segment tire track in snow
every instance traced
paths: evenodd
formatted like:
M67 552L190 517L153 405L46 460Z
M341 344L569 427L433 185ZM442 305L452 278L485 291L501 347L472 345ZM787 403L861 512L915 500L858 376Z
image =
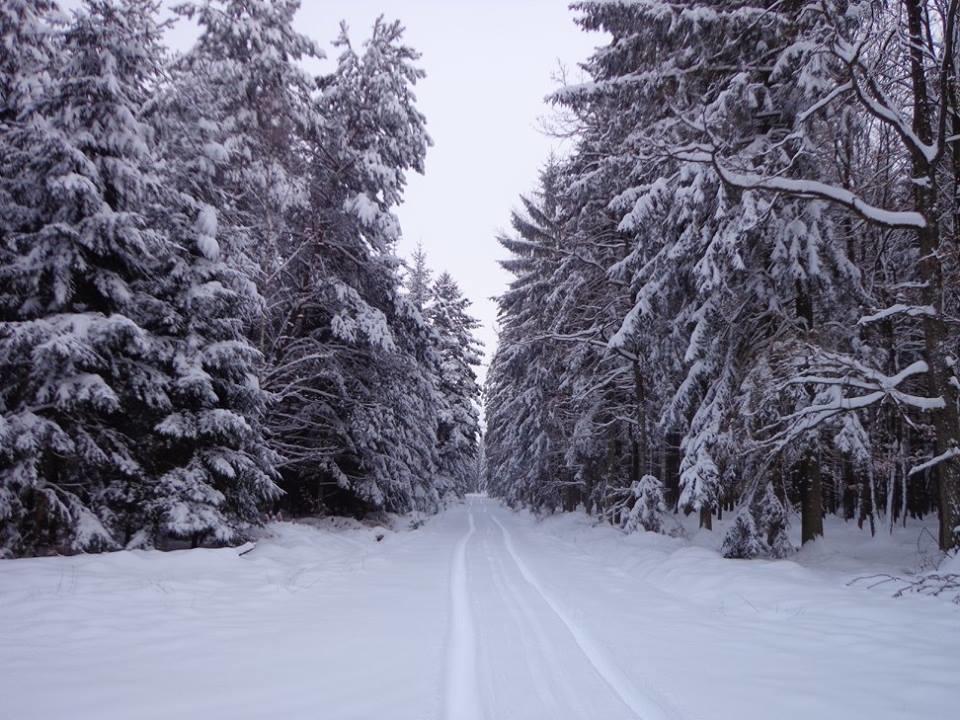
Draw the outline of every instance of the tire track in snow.
M500 529L506 549L526 582L536 591L569 631L577 645L600 676L628 708L641 720L672 720L677 717L675 713L667 714L661 705L638 690L630 680L595 640L559 606L550 594L545 591L539 581L519 555L513 543L510 533L495 515L490 516Z
M544 650L548 647L548 642L537 622L535 616L525 604L514 586L510 583L500 557L502 553L491 554L489 533L484 535L484 545L494 587L501 603L508 611L516 624L517 628L531 629L534 634L532 638L527 632L520 632L518 636L527 668L533 682L533 688L545 712L544 717L559 717L563 711L558 699L565 687L550 682L547 669L550 665L550 654Z
M518 624L526 631L519 634L526 651L526 663L537 685L537 693L544 711L544 718L573 717L591 720L597 717L596 710L589 706L590 698L584 696L575 689L576 683L570 674L570 670L556 657L556 646L544 629L543 622L547 619L530 604L530 590L511 578L512 573L508 573L506 564L515 562L500 551L490 558L494 581L499 591L501 600L518 617Z
M458 542L454 552L450 581L451 614L446 666L447 670L445 692L445 719L450 720L481 720L481 714L476 678L476 640L467 584L466 553L467 544L476 529L472 511L469 504L467 508L469 530Z

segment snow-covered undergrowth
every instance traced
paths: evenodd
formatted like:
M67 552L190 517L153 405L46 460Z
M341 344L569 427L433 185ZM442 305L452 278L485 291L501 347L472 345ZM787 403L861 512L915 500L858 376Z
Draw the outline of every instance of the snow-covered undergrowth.
M252 551L240 557L236 549L200 549L164 553L147 551L0 561L0 718L12 720L170 718L206 720L391 718L397 720L470 716L490 720L564 720L568 718L632 718L680 720L755 720L825 717L884 719L948 717L956 705L960 656L960 612L949 600L911 595L893 599L893 589L849 582L864 574L906 575L922 565L913 528L872 540L852 526L828 522L826 540L782 561L723 559L715 549L719 534L693 533L688 541L645 532L628 535L578 512L546 518L511 512L491 500L472 498L411 530L408 518L386 518L380 527L340 520L270 524Z

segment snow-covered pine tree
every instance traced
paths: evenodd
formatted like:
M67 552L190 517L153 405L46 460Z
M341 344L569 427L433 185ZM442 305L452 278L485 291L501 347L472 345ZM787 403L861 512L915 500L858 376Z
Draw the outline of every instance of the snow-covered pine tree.
M402 27L379 21L363 53L356 53L343 33L338 45L344 49L335 72L317 81L300 69L300 60L322 55L313 43L292 28L298 1L281 2L206 2L183 5L180 13L197 20L202 32L196 46L179 64L165 111L174 110L178 123L188 123L194 131L181 136L175 123L164 132L183 158L195 157L196 197L217 208L224 238L221 249L232 264L249 263L264 295L264 314L247 328L265 356L264 387L274 397L266 418L272 446L283 456L281 465L292 508L353 510L365 505L395 509L433 506L435 401L430 358L419 358L429 344L429 333L399 296L399 264L391 252L399 229L390 209L399 202L405 169L420 169L427 141L408 86L422 74L410 64L417 55L399 43Z
M34 164L33 154L43 146L43 128L31 129L31 125L42 118L38 104L50 90L51 71L60 64L61 34L59 25L64 19L58 12L55 3L44 0L12 0L0 7L0 150L0 324L0 340L12 334L12 324L21 318L20 306L23 299L9 269L18 261L25 248L21 235L37 230L49 208L42 180ZM22 494L28 481L17 482L11 474L0 481L0 556L24 548L21 534L24 511ZM0 450L0 468L14 459L13 434L4 393L0 392L0 442L7 450Z
M146 109L159 137L167 209L163 221L176 248L159 277L172 311L157 320L172 381L170 413L158 423L152 468L160 479L149 508L157 523L169 533L227 541L259 516L259 507L279 493L272 476L277 457L264 440L267 396L260 386L264 357L254 348L265 336L265 302L256 289L255 280L273 293L279 284L270 276L295 243L295 213L304 203L302 138L317 125L310 92L316 83L296 65L303 58L323 56L311 40L293 30L292 22L299 3L226 2L183 3L176 8L181 15L196 21L201 33L193 49L173 63L169 79Z
M406 287L410 301L423 313L431 295L431 288L432 272L427 263L427 256L422 246L419 242L411 258L412 263L409 268L406 281Z
M871 337L887 351L865 358L861 345L812 355L810 372L797 373L793 381L821 395L834 394L784 418L784 437L793 438L849 409L859 412L889 399L914 411L928 423L934 439L927 462L918 465L911 474L933 471L937 480L941 548L947 551L960 543L960 402L954 356L956 340L947 319L956 306L956 295L948 290L957 273L947 249L957 236L957 189L960 185L960 155L954 138L958 102L956 94L956 29L960 20L959 5L911 0L893 6L841 1L808 4L800 16L809 29L806 39L780 51L776 67L783 68L797 60L799 66L821 68L816 84L798 87L812 92L809 104L788 119L789 137L800 147L831 147L822 141L831 135L818 131L826 118L854 118L872 132L866 146L883 144L881 172L857 176L860 154L855 133L840 133L834 158L841 172L825 177L802 161L802 155L771 144L755 144L753 163L721 133L700 147L727 184L789 199L815 198L829 204L848 228L867 228L859 237L883 240L863 252L882 261L888 259L887 242L907 242L897 257L898 273L910 278L878 289L878 310L860 318L854 326L878 325L883 335ZM901 354L894 322L916 317L913 333L922 337L923 352ZM857 390L852 397L836 392L845 386ZM772 107L781 114L789 106L781 100ZM897 83L895 77L909 78L909 82Z
M263 428L267 399L258 379L262 357L244 335L244 327L262 308L261 299L241 266L231 266L221 253L216 209L190 195L192 161L179 155L180 143L160 147L159 173L163 181L162 201L151 220L166 232L170 248L152 282L166 305L146 322L156 337L159 358L169 376L169 411L156 423L146 468L156 479L144 510L151 525L146 541L159 534L228 543L238 538L247 525L259 522L262 507L281 493L274 482L275 455L267 446Z
M265 384L278 401L269 415L273 441L284 456L284 484L294 510L324 508L339 511L434 509L438 506L436 442L439 360L434 350L436 338L417 309L402 293L401 262L394 254L400 226L393 211L402 198L406 171L421 171L428 142L422 114L416 109L412 86L424 75L416 66L417 53L402 43L402 25L379 20L362 49L353 48L343 27L337 46L341 49L336 71L321 80L323 92L315 104L320 123L305 139L307 163L306 184L311 210L297 216L296 244L277 275L279 291L268 302L270 315L263 343L268 365Z
M0 412L0 485L3 489L7 547L20 554L50 548L81 550L122 546L138 529L127 524L127 514L142 503L150 491L139 456L139 445L150 432L150 419L170 407L162 368L155 360L155 338L139 324L147 310L159 306L150 286L154 260L165 251L163 235L149 223L145 211L159 189L151 152L151 129L137 117L158 70L159 53L153 3L140 0L89 0L65 32L55 80L31 102L28 121L4 137L5 150L18 156L17 178L33 217L8 240L14 257L0 269L11 319L0 328Z
M764 491L755 502L753 513L756 519L756 529L760 532L767 552L771 557L780 558L788 556L793 550L787 534L788 521L787 512L776 492L772 483L768 483Z
M393 210L401 201L408 171L422 172L426 150L430 143L423 116L416 107L413 87L425 74L416 64L419 54L403 42L403 25L379 18L360 52L352 46L344 29L337 44L341 51L333 83L325 95L325 113L335 155L349 171L335 175L341 189L349 234L339 236L333 241L350 243L368 263L357 269L342 268L337 275L357 289L361 305L335 304L334 334L342 341L358 343L345 353L347 381L358 384L345 405L357 419L348 431L349 460L364 469L353 490L359 500L390 510L435 509L442 489L437 482L437 430L439 360L429 328L401 292L400 263L394 253L400 230ZM371 311L382 313L392 348L386 348L376 336L362 337L364 315Z
M480 391L475 370L481 361L481 348L473 333L481 324L468 313L470 302L461 292L456 282L449 273L443 272L433 283L431 301L425 312L432 327L439 337L438 353L440 358L438 388L441 401L437 434L439 446L439 473L450 481L452 488L461 495L475 485L476 461L480 431L478 409Z
M763 553L764 547L757 530L753 516L748 507L743 507L736 513L733 523L725 535L721 548L721 552L725 558L740 559L749 559L754 558Z
M28 227L36 218L30 206L36 201L35 176L28 170L29 158L26 128L36 116L36 103L48 89L60 49L64 18L55 3L44 0L12 0L0 7L0 98L0 261L9 250L8 241L12 234Z
M318 80L302 68L304 62L325 57L314 41L293 29L294 17L300 6L299 0L198 0L179 3L175 8L179 15L197 24L201 33L193 47L171 65L171 79L150 111L165 140L185 165L182 176L192 197L217 209L220 251L227 262L252 277L265 298L266 310L249 319L247 334L261 351L269 353L266 343L273 292L285 287L281 279L289 261L302 249L300 216L308 211L306 139L316 134L320 120L314 100Z
M42 94L50 80L51 62L58 52L61 26L66 19L53 0L9 0L0 7L0 47L3 51L0 61L0 129L14 122L26 120L22 113L29 112L33 103Z
M258 426L263 400L254 372L255 353L240 336L240 306L250 299L250 284L217 259L216 214L185 191L189 172L157 147L155 130L142 118L142 111L157 89L162 51L155 3L138 0L88 2L64 35L65 74L38 96L19 130L4 138L5 158L20 158L17 193L24 198L34 217L11 237L12 260L1 269L12 291L4 303L12 317L0 333L0 357L14 383L3 386L3 487L14 530L4 542L16 552L34 552L45 548L88 549L151 544L165 535L234 540L238 529L259 519L259 504L276 493Z
M629 252L609 267L610 277L627 279L633 298L608 344L638 356L640 377L654 378L650 400L638 404L638 422L656 427L663 442L677 427L685 430L679 474L682 509L700 511L705 526L727 496L743 491L736 467L746 455L748 432L736 432L744 376L776 348L773 339L786 333L803 336L813 330L808 310L821 308L812 291L833 301L832 278L839 277L856 291L859 282L848 261L829 243L831 219L816 202L778 203L749 192L732 191L700 154L704 133L724 132L730 145L759 158L758 147L777 146L790 117L770 112L771 105L789 107L792 114L811 101L803 83L814 87L821 67L804 48L795 6L715 1L669 6L656 2L578 3L583 27L612 34L612 41L586 64L592 82L562 89L555 97L579 117L585 160L574 187L596 207L619 216L615 231L631 237ZM783 63L771 70L766 54L770 48L784 48ZM796 83L784 82L798 65L804 69ZM588 233L583 245L598 245L596 233ZM803 496L819 501L819 487Z
M531 198L521 198L526 212L512 213L513 235L500 235L497 240L511 255L500 264L514 276L505 292L498 299L499 339L488 373L485 391L486 432L485 441L487 486L489 491L512 505L528 505L536 509L555 509L563 504L557 483L565 474L559 410L567 395L559 389L559 368L563 359L558 344L549 341L552 323L547 310L548 298L556 288L557 273L562 257L559 252L565 242L565 223L558 201L558 168L552 163L541 174L540 190Z
M624 531L628 533L635 532L641 529L650 532L662 532L662 518L667 509L663 498L663 484L652 475L646 475L632 484L630 491L632 506L622 519L621 524Z
M488 413L491 490L515 501L531 502L548 487L610 486L616 497L644 472L663 476L667 495L685 511L699 510L702 524L739 502L754 507L771 481L786 491L780 502L800 505L804 541L822 534L823 502L836 502L828 486L861 483L834 472L839 462L827 438L836 431L837 388L811 391L802 380L818 366L832 373L874 362L882 345L856 322L878 284L874 277L895 275L892 246L867 234L818 195L760 193L731 179L732 168L761 179L769 167L787 178L804 175L847 185L888 171L861 115L825 110L838 62L817 13L800 3L706 1L677 5L633 1L577 3L583 28L607 32L613 39L585 64L590 82L561 89L554 98L574 117L578 147L564 165L561 204L567 220L564 243L547 251L556 268L544 274L558 291L523 292L525 310L547 320L525 326L505 311L500 343L489 378ZM559 382L546 399L533 394L538 373L549 363L542 348L554 343L566 344L565 364L552 369ZM553 435L522 436L519 430L542 412L553 419ZM507 359L536 345L541 355L508 371ZM892 378L910 355L887 353ZM883 432L881 418L863 418L866 433ZM535 439L551 438L550 451L538 452ZM711 147L731 166L714 167ZM791 422L789 432L774 433L784 417ZM825 430L814 427L822 418L830 422ZM872 477L872 462L862 475Z

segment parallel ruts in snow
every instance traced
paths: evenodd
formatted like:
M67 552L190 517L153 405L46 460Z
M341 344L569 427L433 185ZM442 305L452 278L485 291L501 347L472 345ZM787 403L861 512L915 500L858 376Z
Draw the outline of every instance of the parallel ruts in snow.
M481 716L476 683L475 654L476 641L467 585L466 547L475 530L473 512L468 508L469 529L458 542L454 552L450 581L451 614L446 663L447 671L445 693L445 720L480 720Z
M565 664L556 637L550 637L549 624L557 622L550 614L539 611L542 604L537 596L531 597L531 588L523 582L515 579L518 571L512 559L502 549L502 542L491 533L486 533L484 539L486 554L497 598L506 609L515 624L525 629L517 638L522 649L522 657L543 716L551 718L593 718L594 698L575 681L578 670ZM488 717L498 717L494 708L488 703Z
M564 625L586 658L600 676L627 707L641 720L671 720L676 717L675 712L668 713L657 703L639 691L631 681L587 631L566 612L543 587L517 552L510 534L504 525L495 517L491 516L492 521L500 528L506 550L524 579L536 592Z

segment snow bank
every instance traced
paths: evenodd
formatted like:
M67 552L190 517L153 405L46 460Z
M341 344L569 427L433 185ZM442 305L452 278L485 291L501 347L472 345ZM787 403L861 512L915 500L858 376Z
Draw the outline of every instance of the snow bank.
M15 720L123 720L307 718L387 717L416 719L432 712L440 673L446 606L445 587L432 581L432 574L448 560L443 542L429 543L430 534L443 533L443 523L433 520L417 533L332 520L309 524L277 522L267 526L253 551L241 557L234 548L161 552L133 551L94 555L0 561L0 718Z

